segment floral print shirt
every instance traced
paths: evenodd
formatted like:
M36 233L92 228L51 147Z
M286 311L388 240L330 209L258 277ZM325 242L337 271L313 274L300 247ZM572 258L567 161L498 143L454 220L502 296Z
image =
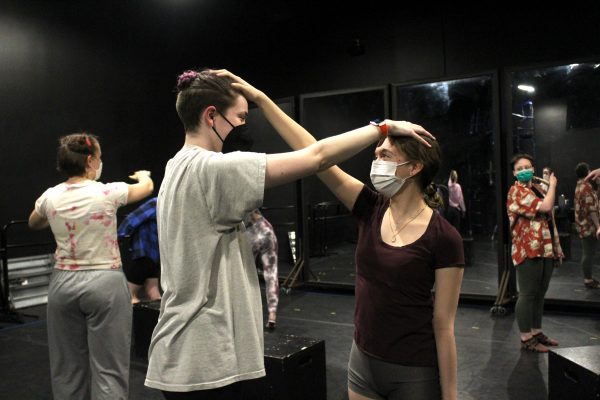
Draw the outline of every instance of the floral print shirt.
M584 179L579 179L576 186L574 199L575 207L575 216L576 228L580 238L583 238L595 234L596 229L592 220L589 215L594 212L598 213L599 209L599 202L597 193L593 189L590 183L583 180Z
M553 242L549 227L548 220L549 215L538 212L543 201L525 184L517 182L509 189L506 206L511 229L512 245L511 257L515 266L519 265L528 258L534 258L538 257L549 258L554 258L553 247Z
M78 183L70 184L62 183L45 191L36 202L35 209L40 216L47 218L56 241L55 264L56 269L70 270L115 269L121 268L121 258L117 239L116 218L117 209L126 204L128 195L128 185L122 182L110 183L106 184L88 180Z

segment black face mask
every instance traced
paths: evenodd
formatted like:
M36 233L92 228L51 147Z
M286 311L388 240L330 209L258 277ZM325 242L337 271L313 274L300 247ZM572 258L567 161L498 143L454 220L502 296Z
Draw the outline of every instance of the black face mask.
M248 133L247 124L242 124L235 127L223 114L219 113L232 127L232 129L227 137L223 140L216 130L213 125L213 129L223 144L222 153L227 153L237 151L250 151L253 144L253 140L252 136Z

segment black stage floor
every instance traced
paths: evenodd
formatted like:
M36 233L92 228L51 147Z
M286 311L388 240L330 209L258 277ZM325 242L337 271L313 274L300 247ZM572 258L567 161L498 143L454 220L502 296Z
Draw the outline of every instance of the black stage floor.
M455 328L459 361L459 398L463 400L488 399L534 400L547 398L548 356L520 352L518 332L513 313L502 317L490 315L489 306L460 305ZM290 294L281 296L276 334L291 334L325 340L326 350L328 400L347 400L346 389L347 360L352 339L354 296L345 294L335 294L318 291L292 290ZM51 399L45 314L45 306L38 306L20 311L41 316L38 320L25 317L26 322L20 325L0 323L0 399ZM598 316L580 314L574 315L547 312L544 319L545 332L560 340L561 347L600 345L600 323ZM133 356L130 377L130 400L163 399L160 393L142 386L145 377L146 361Z

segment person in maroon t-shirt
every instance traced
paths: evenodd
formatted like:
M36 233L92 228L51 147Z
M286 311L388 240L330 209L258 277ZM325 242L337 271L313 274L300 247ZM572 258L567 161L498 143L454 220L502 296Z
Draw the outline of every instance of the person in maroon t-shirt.
M451 224L434 211L442 202L432 182L440 164L440 149L437 142L429 140L429 148L412 139L389 137L375 149L376 158L371 169L371 180L377 192L335 167L319 176L357 218L359 223L359 237L356 253L356 298L354 343L351 350L348 375L349 400L374 399L457 399L457 361L454 325L463 273L464 256L461 236ZM431 292L435 284L435 297Z
M439 144L431 140L428 148L411 139L390 137L377 147L371 171L371 180L378 193L338 170L329 172L322 179L352 211L359 221L359 238L356 253L356 299L354 344L351 351L348 376L350 400L370 398L407 399L457 399L457 363L454 324L463 273L464 261L462 238L456 229L435 210L442 201L432 182L439 167L441 158ZM432 299L431 291L435 284L435 295Z
M359 238L356 253L356 289L355 334L350 356L348 376L348 392L350 400L375 399L438 399L457 400L457 361L454 325L463 273L464 261L462 238L455 228L432 209L440 206L441 200L432 182L441 162L440 148L432 135L420 126L409 122L385 120L381 123L372 122L383 137L375 152L376 159L371 167L371 180L378 192L334 166L317 175L344 205L353 212L359 223ZM280 133L285 141L296 151L317 141L305 130L300 127ZM258 90L234 75L235 87L251 97ZM387 137L388 130L396 135ZM431 292L435 283L435 297Z

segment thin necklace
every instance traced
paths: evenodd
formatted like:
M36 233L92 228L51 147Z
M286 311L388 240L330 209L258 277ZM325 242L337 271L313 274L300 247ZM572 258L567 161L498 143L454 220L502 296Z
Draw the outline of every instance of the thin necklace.
M390 229L393 235L392 238L391 243L395 243L398 235L409 223L415 219L424 211L427 206L426 204L423 208L422 208L412 217L406 222L398 229L394 232L394 230L392 224L392 217L393 219L391 208L391 199L390 201L390 205L388 208L389 214L389 218L388 218ZM396 225L395 221L394 220L394 225Z

